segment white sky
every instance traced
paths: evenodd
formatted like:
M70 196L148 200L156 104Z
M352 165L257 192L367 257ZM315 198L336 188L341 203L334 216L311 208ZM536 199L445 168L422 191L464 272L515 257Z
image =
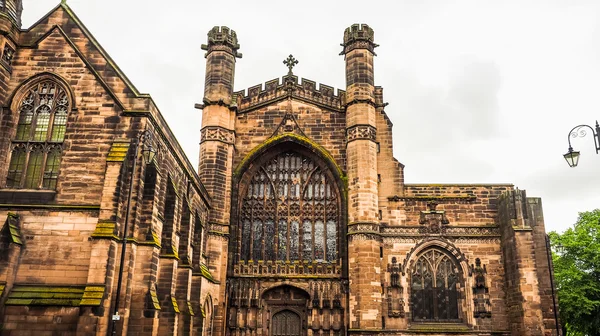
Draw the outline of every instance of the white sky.
M384 100L391 104L385 109L394 124L395 157L405 164L406 183L513 183L531 196L542 196L547 230L564 230L576 221L577 213L600 207L600 155L595 154L592 136L573 140L573 147L582 153L579 168L569 168L562 156L567 150L567 133L578 124L593 124L600 114L600 0L543 0L485 1L481 0L355 1L312 1L68 0L70 6L141 92L151 94L194 165L197 161L201 112L192 106L203 98L205 60L200 45L206 42L206 34L214 25L226 25L237 32L243 55L236 68L236 91L285 75L287 68L281 63L291 52L300 62L294 70L296 75L341 89L345 88L344 59L339 54L344 29L354 23L368 23L374 30L378 56L375 60L375 83L384 87ZM23 27L27 28L58 4L60 0L24 0Z

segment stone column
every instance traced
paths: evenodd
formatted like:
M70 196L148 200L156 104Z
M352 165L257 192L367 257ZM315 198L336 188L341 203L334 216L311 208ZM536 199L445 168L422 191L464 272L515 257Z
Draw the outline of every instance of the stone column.
M379 228L378 189L377 173L376 110L373 63L375 43L373 30L365 24L355 24L345 30L343 48L346 64L346 80L347 84L346 117L348 191L348 216L349 234L348 247L350 290L350 329L381 329L381 293L379 261L380 247Z
M208 34L208 43L201 48L206 51L206 66L205 95L202 104L197 107L203 109L200 150L199 176L212 198L212 204L207 227L208 231L207 258L207 265L214 276L222 285L219 291L219 304L215 306L215 315L213 336L223 335L225 328L225 311L223 303L225 302L225 284L228 242L227 238L229 230L230 212L231 179L233 166L235 110L232 96L236 58L242 57L238 52L239 47L236 32L226 27L214 27Z

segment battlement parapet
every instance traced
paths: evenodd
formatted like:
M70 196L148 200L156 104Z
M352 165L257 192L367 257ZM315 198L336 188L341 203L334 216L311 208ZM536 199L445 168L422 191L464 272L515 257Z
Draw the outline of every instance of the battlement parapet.
M345 30L344 35L343 43L340 45L344 48L340 55L345 54L352 50L357 49L367 49L374 53L374 48L379 47L374 41L374 30L366 24L354 24Z
M202 44L201 46L202 50L207 50L207 55L211 52L215 50L221 50L226 51L237 57L241 58L242 54L237 52L240 47L237 36L236 32L225 26L215 26L207 33L208 39L208 44Z
M238 113L245 113L285 98L290 97L328 109L340 112L344 112L346 96L346 91L338 89L336 93L333 87L323 84L318 84L314 81L302 78L298 83L298 76L285 76L281 79L277 78L266 82L266 83L253 86L245 90L234 92L234 100L238 109Z

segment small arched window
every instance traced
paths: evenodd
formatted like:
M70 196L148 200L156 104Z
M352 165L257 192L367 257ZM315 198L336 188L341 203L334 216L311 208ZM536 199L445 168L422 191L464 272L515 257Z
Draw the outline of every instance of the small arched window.
M12 143L12 150L6 184L6 188L45 189L56 189L58 174L62 152L62 144L65 137L68 112L70 108L70 100L66 90L53 80L42 80L29 88L18 105L18 120L16 133Z

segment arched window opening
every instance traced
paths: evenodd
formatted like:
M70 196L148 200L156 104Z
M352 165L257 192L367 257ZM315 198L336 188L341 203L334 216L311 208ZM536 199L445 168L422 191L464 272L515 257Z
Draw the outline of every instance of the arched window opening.
M413 318L414 321L430 322L460 322L458 309L459 297L458 289L459 283L459 269L453 258L440 250L436 249L430 249L421 254L418 258L412 271L411 288L411 295Z
M338 236L340 221L340 199L335 185L326 171L312 159L294 151L288 151L277 155L264 163L253 171L248 183L242 191L239 218L239 234L241 238L240 253L240 260L272 260L291 261L295 260L336 262L338 258Z
M190 238L190 231L192 228L191 213L188 202L185 199L183 202L181 218L180 223L180 233L179 248L178 250L180 259L182 264L191 266L191 260L192 254L189 248L191 243Z
M202 335L210 336L212 335L213 327L213 322L214 318L213 317L212 304L208 298L204 305L204 310L203 327L203 331Z
M161 246L164 254L172 254L177 247L173 238L175 231L175 213L177 197L175 189L170 178L167 181L167 186L165 202L164 209L164 222L162 232Z
M16 133L13 142L13 150L10 161L6 184L7 188L46 189L56 189L62 152L62 143L65 137L68 113L70 107L69 98L65 89L52 80L42 80L28 89L18 105L19 114Z
M202 254L202 243L203 229L199 214L197 212L194 216L194 226L192 243L193 251L193 256L192 258L194 270L199 268Z
M149 165L146 169L144 180L142 198L141 225L142 234L146 235L151 234L152 218L155 206L155 200L157 177L157 170L153 165ZM151 239L150 235L147 239Z

